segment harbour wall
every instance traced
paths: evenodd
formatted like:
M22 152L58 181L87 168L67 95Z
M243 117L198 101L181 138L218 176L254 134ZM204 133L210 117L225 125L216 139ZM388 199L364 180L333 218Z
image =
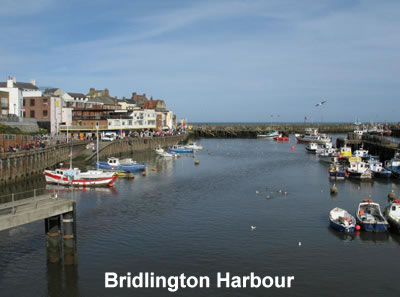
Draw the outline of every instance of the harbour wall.
M320 133L346 133L354 131L355 127L353 124L306 124L290 123L288 124L269 124L261 125L257 124L239 125L241 124L233 125L193 125L190 134L196 137L213 138L256 138L257 134L261 134L270 131L277 130L285 134L304 133L304 130L311 127L318 128Z
M61 162L66 161L70 159L71 147L73 156L79 155L82 151L86 149L87 142L80 142L72 145L70 144L63 144L51 146L44 148L33 149L28 151L24 151L0 154L0 185L15 183L35 176L42 173L46 168L50 168Z

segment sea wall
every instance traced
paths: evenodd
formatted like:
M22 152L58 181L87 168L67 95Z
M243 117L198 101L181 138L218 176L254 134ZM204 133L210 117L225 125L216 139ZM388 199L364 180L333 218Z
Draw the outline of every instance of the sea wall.
M347 133L353 131L356 127L352 124L302 124L295 123L291 124L269 124L261 125L257 124L239 125L241 124L233 125L194 125L190 131L190 134L196 137L215 138L256 138L257 134L275 130L277 130L285 134L299 133L303 133L305 129L311 127L318 128L321 133Z

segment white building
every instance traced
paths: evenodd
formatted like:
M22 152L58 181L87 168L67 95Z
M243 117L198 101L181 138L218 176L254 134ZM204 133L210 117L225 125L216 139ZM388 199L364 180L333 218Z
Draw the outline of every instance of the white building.
M157 115L155 111L156 110L148 109L140 109L132 111L134 129L156 129L156 121Z
M17 82L15 77L9 77L7 82L0 82L0 91L4 91L9 93L9 114L13 114L19 116L17 117L23 118L23 114L24 110L23 105L23 97L38 97L42 96L42 92L40 90L36 85L36 81L32 79L30 83L21 82Z

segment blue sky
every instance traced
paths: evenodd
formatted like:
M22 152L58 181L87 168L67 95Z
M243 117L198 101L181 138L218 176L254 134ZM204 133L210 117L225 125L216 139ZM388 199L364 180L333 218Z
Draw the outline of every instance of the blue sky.
M237 1L144 1L72 0L66 1L44 0L3 0L0 15L0 31L2 38L0 45L0 73L5 81L10 74L22 82L34 78L40 86L59 87L66 91L87 93L90 88L108 88L112 96L127 97L134 91L166 100L167 107L192 121L269 121L272 113L276 121L302 121L305 115L315 121L354 121L357 116L362 121L400 121L400 38L400 1L303 0ZM315 104L323 99L329 102L322 108L314 108Z

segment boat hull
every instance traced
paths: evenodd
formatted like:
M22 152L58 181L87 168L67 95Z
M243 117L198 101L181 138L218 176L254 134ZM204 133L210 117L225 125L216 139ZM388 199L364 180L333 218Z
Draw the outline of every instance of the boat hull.
M328 220L330 221L330 226L338 231L347 233L350 232L354 232L355 230L355 226L347 227L344 226L332 220Z
M388 225L383 223L377 223L379 224L371 223L365 223L357 219L357 222L364 231L371 232L386 232L388 229Z
M76 179L69 177L63 176L49 171L45 171L45 175L46 183L62 185L68 186L89 187L98 187L105 186L112 187L117 177L118 176L114 175L110 177L102 178L80 179Z
M124 164L113 166L111 165L106 162L99 161L101 162L95 163L95 168L111 171L123 171L129 173L129 172L142 171L146 169L146 164L141 164L123 165Z

